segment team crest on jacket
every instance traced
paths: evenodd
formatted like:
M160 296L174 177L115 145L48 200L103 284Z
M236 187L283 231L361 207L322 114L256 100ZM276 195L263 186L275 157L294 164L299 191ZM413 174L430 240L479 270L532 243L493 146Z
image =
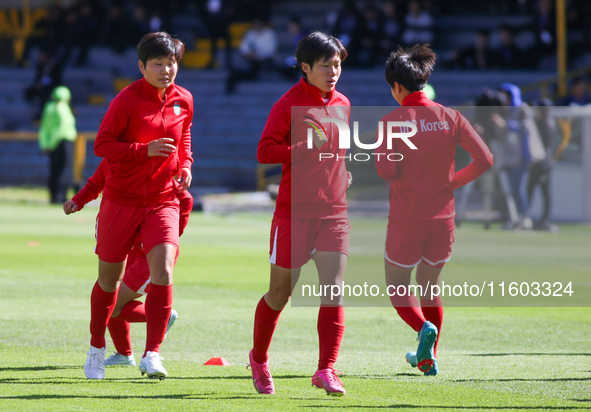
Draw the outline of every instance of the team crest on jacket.
M175 103L174 101L174 107L173 105L174 113L178 116L179 116L181 112L180 103L180 101L176 101Z

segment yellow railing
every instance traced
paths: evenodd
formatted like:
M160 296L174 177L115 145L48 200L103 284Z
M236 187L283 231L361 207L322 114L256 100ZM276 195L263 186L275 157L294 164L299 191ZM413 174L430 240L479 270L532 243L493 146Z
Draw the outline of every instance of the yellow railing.
M558 85L560 81L559 75L557 75L549 78L522 86L521 89L522 93L529 93L539 89L541 97L546 97L555 100L559 98L565 97L565 93L560 93L558 89ZM566 80L567 82L576 77L590 75L591 73L591 66L569 72L566 76Z
M278 184L281 178L282 164L262 164L257 166L256 170L257 178L257 191L264 191L267 189L267 185L271 183L276 183ZM275 173L271 176L267 176L267 171L273 169Z
M75 184L83 185L83 172L86 160L86 147L87 141L96 139L96 132L79 132L77 138L74 143L73 164L73 180ZM34 132L0 132L0 141L38 141L38 133Z

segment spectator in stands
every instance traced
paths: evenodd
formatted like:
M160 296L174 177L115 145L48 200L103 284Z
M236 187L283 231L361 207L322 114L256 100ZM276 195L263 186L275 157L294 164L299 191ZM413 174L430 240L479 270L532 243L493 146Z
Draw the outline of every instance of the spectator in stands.
M536 5L535 16L536 52L539 58L556 52L556 14L553 0L538 0Z
M129 28L129 21L125 16L120 6L112 6L109 11L99 36L100 43L104 45L112 48L115 52L122 53L125 51L129 44L128 30Z
M475 41L473 45L463 49L457 49L452 52L451 58L446 64L446 68L476 69L485 70L494 67L496 55L494 51L490 46L489 39L489 31L485 29L480 29L476 34Z
M550 222L549 218L551 205L550 188L550 181L551 173L554 163L554 142L558 134L556 120L549 115L548 108L554 104L550 99L545 98L535 101L533 105L534 118L536 126L543 144L544 150L543 156L535 160L530 164L526 189L529 204L531 205L534 189L539 185L543 199L543 212L540 220L534 223L534 229L554 231L558 231L558 227Z
M45 17L36 22L32 34L27 38L22 56L19 65L24 67L28 65L29 56L32 50L36 48L43 50L48 49L50 45L55 45L61 42L60 34L63 27L63 8L58 5L54 5L49 8Z
M62 78L64 66L66 62L62 55L65 49L63 48L56 48L49 44L47 42L43 49L39 51L35 77L32 85L25 89L25 99L36 106L35 112L33 120L37 121L41 118L41 114L45 105L49 100L52 92L54 88L62 84Z
M75 65L79 67L85 65L87 61L88 52L91 46L94 45L96 39L98 27L98 23L95 17L95 10L90 2L83 2L80 7L80 14L77 20L76 32L75 37L76 45L79 50Z
M150 19L145 8L141 4L137 4L133 7L131 19L128 24L129 26L129 42L133 44L137 44L142 38L146 34L154 31L155 32L159 31L159 27L157 30L151 30L150 25Z
M506 135L504 141L504 156L505 160L503 165L508 171L512 194L519 216L519 227L526 229L531 229L533 224L528 214L528 199L524 187L527 174L532 157L532 148L539 146L538 142L534 142L535 138L534 133L539 140L539 133L534 129L535 125L528 121L529 115L525 108L529 109L526 104L522 101L520 88L514 84L504 83L498 89L505 93L507 98Z
M582 55L591 52L591 30L588 29L591 27L591 3L587 0L571 0L567 2L567 20L566 24L568 29L569 46L568 55L569 61L573 61Z
M265 25L263 21L259 19L253 20L253 27L247 31L239 49L240 53L246 60L248 67L242 70L236 69L232 69L227 80L226 87L226 92L230 94L235 91L235 87L237 82L257 79L261 70L265 68L273 68L274 64L272 60L277 50L277 40L275 32L273 29Z
M58 86L52 92L52 100L45 105L39 131L39 145L42 150L49 155L50 163L50 172L48 180L48 186L50 194L50 203L55 204L63 204L66 200L66 193L69 185L66 181L64 172L72 157L73 147L73 142L76 138L77 134L75 123L75 119L69 104L71 96L69 89L64 86Z
M364 8L357 33L359 39L360 49L356 57L356 59L360 67L373 67L377 64L380 51L380 41L384 36L382 22L381 22L377 8L372 5L369 5Z
M405 19L405 25L406 27L403 33L402 38L403 43L409 45L413 45L417 43L433 43L433 34L432 30L433 20L430 14L426 11L422 9L418 0L411 0L408 5L408 12Z
M297 49L297 45L302 38L308 34L308 32L302 25L300 18L296 15L292 15L288 23L287 28L289 35L289 44L279 45L282 48L290 51L288 56L284 58L282 64L279 68L279 72L286 78L290 80L299 79L300 71L297 65L297 59L293 54L293 50Z
M211 42L211 58L207 68L211 69L221 66L217 60L218 44L218 40L223 39L225 43L224 50L226 62L225 64L227 68L231 68L231 52L232 52L229 33L229 26L234 14L234 5L232 1L222 0L208 0L201 3L201 14L204 18L208 36Z
M514 203L507 173L503 166L505 162L503 149L506 132L506 123L503 117L504 115L503 108L506 104L507 98L505 93L495 90L486 89L475 101L476 108L473 123L474 128L484 139L494 156L494 167L483 174L481 178L481 189L483 196L483 210L488 213L494 209L506 212L507 221L511 221L511 214L509 210L509 205ZM484 226L489 229L492 216L488 214ZM496 176L501 189L498 193L495 182ZM518 222L518 215L513 218Z
M522 67L521 60L522 51L514 44L514 31L510 26L504 25L500 27L499 33L501 41L501 44L496 51L497 57L497 62L496 66L501 69L516 69Z
M560 106L578 106L591 105L591 97L589 93L589 88L585 77L580 76L573 79L571 85L571 87L569 95L559 101L558 104Z
M383 61L387 60L392 50L396 50L400 43L401 31L401 22L397 12L397 3L391 0L384 2L382 8L383 19L382 24L382 29L383 35L380 44L381 54L379 60Z
M359 12L353 0L346 0L343 5L340 11L332 11L328 13L327 18L328 32L333 33L340 40L343 45L349 52L349 56L351 57L355 55L359 49L359 42L357 36L359 22L358 20ZM348 64L353 65L349 59Z
M295 50L300 40L308 34L308 32L303 26L300 18L296 15L292 15L289 20L287 28L291 38L290 40L291 42L290 46ZM293 64L296 64L295 59Z

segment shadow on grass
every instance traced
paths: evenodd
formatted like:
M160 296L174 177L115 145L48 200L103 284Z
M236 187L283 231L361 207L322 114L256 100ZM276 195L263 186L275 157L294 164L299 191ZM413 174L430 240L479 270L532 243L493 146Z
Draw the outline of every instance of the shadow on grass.
M168 377L165 379L194 380L208 380L210 379L214 380L218 379L223 380L243 379L252 380L252 375L251 377L250 372L248 375L232 376L207 376L185 377ZM292 379L307 378L311 378L311 376L305 375L277 375L273 374L273 380L280 379Z
M83 382L90 382L85 376L75 377L66 376L60 377L52 376L54 377L32 378L6 378L0 379L0 384L35 385L59 384L62 385L77 385ZM110 378L108 377L103 380L94 380L94 382L105 384L110 382L119 384L123 382L141 384L156 384L160 381L157 379L151 379L144 377L136 376L138 377L118 378ZM207 376L185 377L167 377L166 380L180 380L178 381L189 380L251 380L252 376L243 375L239 376ZM310 378L309 376L291 375L279 375L274 377L275 380L287 379ZM67 369L81 369L80 365L75 367L50 368L40 367L35 369L31 368L26 370L44 370Z
M348 409L397 409L401 410L406 409L427 409L434 410L439 409L462 410L513 410L535 410L539 411L544 410L591 410L591 407L565 406L453 406L431 405L427 406L423 405L415 405L400 404L396 405L373 406L363 405L322 405L323 409L333 408ZM318 405L306 405L301 408L318 408Z
M15 372L38 371L64 370L69 369L79 369L83 368L79 365L47 365L45 366L41 366L19 367L1 367L0 372L7 371Z
M485 357L489 357L512 356L591 356L591 353L484 353L482 354L459 354L456 356L466 356Z
M88 382L89 379L82 377L53 377L49 378L25 378L21 379L13 378L0 379L0 384L27 385L80 385L81 383ZM154 379L138 378L131 378L109 379L101 380L98 382L114 383L119 384L124 382L128 383L143 384L156 384L160 381Z
M33 400L56 399L105 399L109 400L138 399L188 399L217 400L235 400L239 399L250 400L257 397L257 395L248 396L244 395L228 396L217 396L213 393L205 393L203 394L177 394L155 395L90 395L86 396L82 395L67 395L45 394L26 395L4 396L0 396L0 400Z
M512 378L490 379L462 379L454 380L452 381L458 383L461 382L564 382L582 382L591 381L591 377L587 378L548 378L544 379L524 378Z
M377 380L394 380L397 378L403 377L418 378L422 378L424 374L418 372L418 368L416 373L399 373L387 375L378 375L362 374L364 375L358 374L350 374L348 373L343 375L344 378L366 379Z

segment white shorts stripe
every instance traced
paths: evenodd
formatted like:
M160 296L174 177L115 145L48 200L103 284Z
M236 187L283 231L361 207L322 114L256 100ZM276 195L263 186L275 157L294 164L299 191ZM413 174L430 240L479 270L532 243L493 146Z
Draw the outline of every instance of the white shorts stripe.
M276 227L276 229L273 242L273 247L271 255L269 261L272 264L276 264L277 252L277 243L278 231L278 227Z
M384 255L385 260L392 264L402 267L407 268L412 268L418 265L419 264L421 260L420 259L417 263L410 265L405 265L394 261L390 259L385 250Z
M450 261L451 257L450 257L446 259L440 260L437 262L433 262L429 260L424 257L422 257L422 261L423 260L428 264L432 266L435 266L441 263L444 263Z
M138 289L137 293L143 295L147 295L146 291L145 290L147 286L148 286L151 281L151 280L150 276L147 281Z
M97 242L98 244L98 224L99 220L98 215L95 222L95 239ZM96 253L97 246L95 243L95 248L94 252Z

